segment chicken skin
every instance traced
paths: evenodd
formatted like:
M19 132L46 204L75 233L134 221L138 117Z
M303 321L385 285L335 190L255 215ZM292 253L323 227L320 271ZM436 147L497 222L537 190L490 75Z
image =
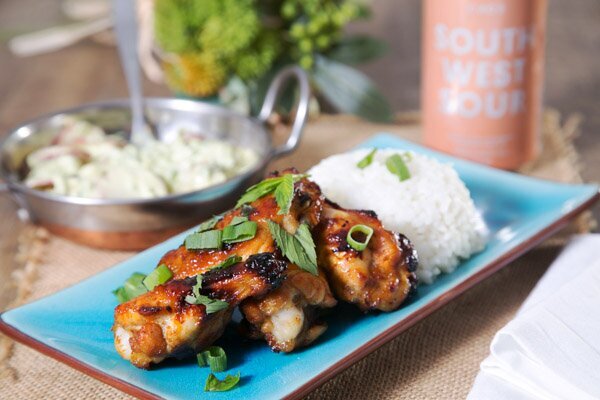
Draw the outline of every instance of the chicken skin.
M257 229L255 237L250 240L223 246L221 250L187 250L184 245L165 254L158 264L165 264L172 272L175 279L179 279L199 274L224 261L231 255L236 255L245 259L253 254L277 252L277 247L272 237L266 221L270 220L279 224L287 231L293 234L301 223L305 222L312 228L319 223L323 200L319 187L315 183L303 178L294 184L294 195L289 213L281 215L274 195L268 195L254 201L250 204L233 210L226 213L213 229L221 229L229 225L234 217L245 216L250 220L257 223ZM291 169L282 173L298 173ZM276 173L272 177L281 176Z
M249 336L258 339L263 337L274 351L290 352L299 347L309 345L325 331L327 327L325 323L318 320L320 309L334 307L337 303L322 273L316 276L300 269L295 264L290 264L287 269L286 278L282 285L262 298L249 298L240 305L240 309L245 318L243 322L245 329Z
M274 195L270 194L229 212L215 225L214 229L223 229L237 216L244 216L257 223L256 234L251 240L223 245L221 249L189 250L183 245L165 254L159 263L165 265L172 272L172 280L156 287L151 291L118 306L115 311L115 323L113 329L115 336L115 344L119 353L138 367L147 368L153 363L157 363L168 357L199 350L209 345L221 335L231 316L232 310L245 299L263 296L281 284L288 264L277 247L268 228L268 220L276 222L292 234L303 222L313 227L319 222L323 198L317 185L304 178L294 184L293 199L288 213L281 215ZM185 299L191 292L198 275L203 275L202 294L229 302L229 309L206 315L205 306L188 304ZM241 257L242 262L224 269L212 269L232 256ZM297 173L293 169L283 173Z
M325 272L335 294L338 299L355 304L363 311L377 310L392 311L398 308L402 303L416 288L417 279L415 273L417 266L417 254L409 241L405 236L385 230L374 212L370 211L345 210L328 200L324 205L321 221L316 230L316 242L319 265ZM366 249L362 251L355 250L346 242L349 229L358 224L369 226L374 231Z
M203 275L201 294L228 302L226 309L210 314L206 313L206 306L202 304L189 304L185 297L192 294L192 289L196 282L196 277L172 280L156 287L152 290L116 307L113 330L115 339L115 346L120 355L139 368L149 368L152 363L157 363L168 357L184 355L191 352L196 352L210 345L220 337L231 317L233 310L240 302L249 297L263 295L281 284L287 264L270 252L249 256L245 262L241 262L225 269L215 269Z

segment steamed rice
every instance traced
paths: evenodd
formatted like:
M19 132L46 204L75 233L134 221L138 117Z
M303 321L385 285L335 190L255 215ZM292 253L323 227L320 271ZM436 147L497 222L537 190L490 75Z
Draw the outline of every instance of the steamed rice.
M461 261L484 248L486 239L485 225L473 202L467 189L452 166L444 164L424 155L392 149L383 149L376 152L372 164L361 170L356 165L370 150L359 150L326 158L309 171L311 178L317 182L326 196L344 208L355 209L367 209L375 211L387 229L404 234L411 240L419 255L418 279L425 283L431 283L442 272L451 273ZM387 158L394 154L401 154L411 174L409 179L402 181L388 170L385 164Z

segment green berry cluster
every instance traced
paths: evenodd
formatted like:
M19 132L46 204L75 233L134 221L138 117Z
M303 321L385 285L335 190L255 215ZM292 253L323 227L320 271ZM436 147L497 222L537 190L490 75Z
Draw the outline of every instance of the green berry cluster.
M347 23L360 17L361 6L354 1L348 0L284 0L281 5L280 13L282 18L289 24L289 39L291 43L291 55L304 69L311 69L314 64L314 57L316 53L321 53L326 51L339 41L342 35L343 28Z

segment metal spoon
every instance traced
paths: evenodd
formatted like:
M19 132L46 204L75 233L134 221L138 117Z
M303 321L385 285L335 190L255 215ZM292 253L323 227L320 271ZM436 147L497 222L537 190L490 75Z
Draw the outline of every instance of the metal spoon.
M130 142L137 145L144 145L155 138L151 125L148 123L144 113L144 101L143 97L137 49L138 27L137 23L136 0L112 0L114 27L116 33L119 53L127 84L130 97L132 122L131 120L131 130L129 138Z

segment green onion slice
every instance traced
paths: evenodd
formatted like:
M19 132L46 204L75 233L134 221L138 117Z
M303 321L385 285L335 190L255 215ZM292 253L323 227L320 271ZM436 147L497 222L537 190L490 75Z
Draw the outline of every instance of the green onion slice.
M195 295L188 295L184 298L186 302L193 305L205 305L206 314L210 314L218 312L223 310L229 307L229 303L228 302L216 299L211 299L210 297L203 295L193 296Z
M144 273L135 272L124 282L123 286L119 287L112 292L116 297L119 303L123 303L128 301L138 296L147 292L148 290L143 282L146 277Z
M386 166L389 171L393 174L398 176L401 181L408 180L411 176L409 170L401 156L399 154L395 154L391 156L386 160Z
M198 225L197 232L202 232L207 231L213 229L216 225L223 217L222 215L216 215Z
M253 221L245 221L247 222L242 222L235 225L230 225L224 228L222 232L222 241L225 243L234 243L246 241L252 239L256 235L257 227L257 223Z
M165 264L161 264L150 273L143 281L143 285L150 291L152 290L157 286L166 282L171 279L173 275L169 268Z
M211 346L206 350L197 355L198 363L201 367L206 366L210 367L211 372L224 372L227 368L227 357L224 349L218 346Z
M148 291L146 287L142 284L147 275L137 272L131 275L124 283L124 291L128 299L128 300L136 297Z
M248 221L248 217L246 216L234 216L229 224L229 226L234 226L242 223Z
M222 231L218 230L210 230L208 231L200 232L196 232L191 234L187 236L184 242L186 249L190 250L211 249L220 249L222 244Z
M370 152L362 159L356 164L358 168L363 169L370 165L373 161L374 156L377 151L377 149L375 148Z
M346 238L348 243L354 250L358 251L362 251L366 249L371 238L374 232L372 228L365 225L359 224L353 226L349 231ZM365 235L365 239L361 242L353 237L353 234L359 232Z
M112 292L116 297L118 302L121 303L127 302L129 299L125 291L124 287L119 287L113 291Z
M213 373L209 374L206 381L204 390L207 391L219 392L231 390L239 383L241 375L239 371L236 375L227 375L223 380L219 380Z

